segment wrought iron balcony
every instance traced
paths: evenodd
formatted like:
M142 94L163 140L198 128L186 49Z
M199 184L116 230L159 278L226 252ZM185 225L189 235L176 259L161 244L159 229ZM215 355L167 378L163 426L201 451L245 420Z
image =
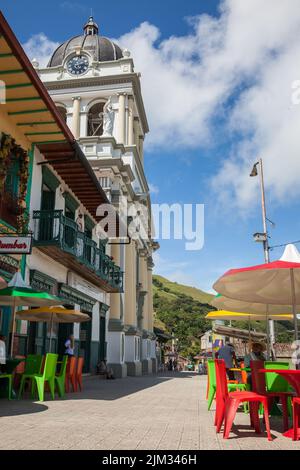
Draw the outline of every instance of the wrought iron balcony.
M67 267L72 269L99 286L107 292L118 292L123 290L123 274L121 270L104 251L97 247L96 243L84 233L80 231L76 222L69 218L65 217L62 210L42 211L33 211L33 230L34 246L35 246Z

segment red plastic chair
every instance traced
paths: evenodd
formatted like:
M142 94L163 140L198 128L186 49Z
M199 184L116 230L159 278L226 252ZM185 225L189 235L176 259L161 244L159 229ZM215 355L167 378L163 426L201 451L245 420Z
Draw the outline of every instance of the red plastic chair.
M299 426L300 408L300 397L295 397L293 400L293 439L294 441L298 441L300 438Z
M69 357L67 365L65 383L65 389L68 394L70 390L70 383L71 383L73 391L74 392L76 392L76 366L77 358L73 356L74 357Z
M76 379L75 381L76 385L76 392L78 389L78 385L81 392L82 390L82 372L84 363L84 359L83 357L79 357L77 361Z
M261 432L260 428L259 411L259 404L262 404L264 408L264 412L265 422L268 440L271 441L272 439L270 431L269 416L268 401L267 397L250 391L240 392L228 392L226 376L226 369L224 360L215 360L216 368L217 389L216 394L217 403L215 421L217 434L220 430L224 421L224 427L223 438L228 439L238 407L245 402L249 402L250 410L250 419L251 425L257 433Z
M289 426L288 417L288 398L294 396L294 392L278 392L280 391L272 392L266 392L266 382L264 373L259 372L259 370L264 368L264 361L251 361L250 363L252 379L252 389L257 393L264 395L268 398L268 405L271 410L275 398L279 398L281 402L282 406L283 418L283 424L284 432L288 430Z

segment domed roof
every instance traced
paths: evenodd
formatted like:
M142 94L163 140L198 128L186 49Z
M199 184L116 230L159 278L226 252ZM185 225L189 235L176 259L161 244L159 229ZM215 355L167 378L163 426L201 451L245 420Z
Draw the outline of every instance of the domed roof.
M82 35L76 36L68 40L59 46L54 52L47 66L48 67L55 67L63 64L64 60L69 54L74 52L79 49L88 53L93 57L93 60L101 62L119 60L124 56L120 47L109 39L98 35L98 25L94 22L93 17L90 17L88 22L84 25L84 34Z

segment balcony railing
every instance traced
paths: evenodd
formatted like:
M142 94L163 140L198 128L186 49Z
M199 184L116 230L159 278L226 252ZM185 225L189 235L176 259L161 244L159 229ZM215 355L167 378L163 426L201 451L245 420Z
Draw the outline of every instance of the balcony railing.
M84 233L80 231L76 222L69 218L65 217L62 210L43 211L33 211L33 236L35 246L57 246L63 251L71 255L82 265L89 269L113 288L122 291L123 287L123 274L119 266L115 265L111 258L98 248L96 243Z

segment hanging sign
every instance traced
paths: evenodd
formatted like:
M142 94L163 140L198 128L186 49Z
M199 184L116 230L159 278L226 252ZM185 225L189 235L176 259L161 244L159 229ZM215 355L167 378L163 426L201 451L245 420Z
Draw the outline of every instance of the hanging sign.
M0 254L30 254L32 249L32 235L14 235L0 234Z

